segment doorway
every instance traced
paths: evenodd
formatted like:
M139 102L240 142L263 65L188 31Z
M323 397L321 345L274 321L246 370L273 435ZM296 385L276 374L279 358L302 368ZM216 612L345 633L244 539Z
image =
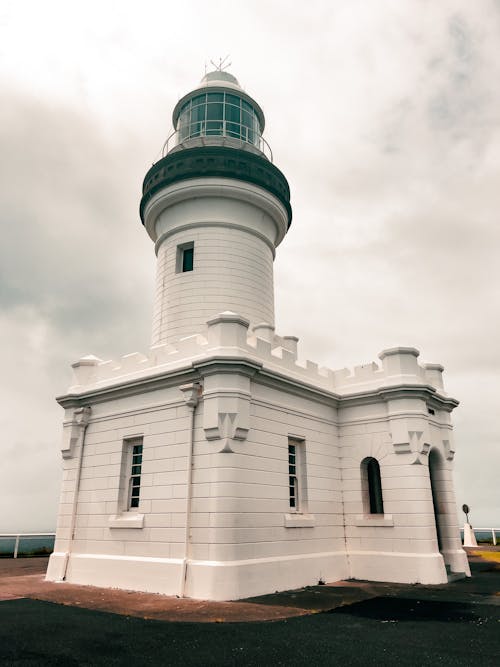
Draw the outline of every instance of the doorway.
M431 449L429 456L429 471L436 530L438 546L440 553L443 549L443 544L445 521L445 505L443 501L444 484L443 467L441 456L437 450Z

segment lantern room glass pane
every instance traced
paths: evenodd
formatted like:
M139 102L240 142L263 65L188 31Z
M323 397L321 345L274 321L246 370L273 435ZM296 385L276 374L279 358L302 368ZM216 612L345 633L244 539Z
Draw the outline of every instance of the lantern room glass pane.
M198 95L192 98L192 106L203 105L206 103L206 94L201 94L203 95Z
M208 93L207 96L207 102L208 104L220 102L221 104L224 100L224 93Z
M243 138L250 143L254 143L254 139L253 122L254 122L253 113L248 111L243 108L242 111L242 118L241 122L242 128ZM247 107L251 106L244 102L243 103Z
M233 105L239 108L241 104L241 99L237 96L232 94L226 93L226 103L232 105Z
M241 138L240 121L240 99L233 95L226 95L225 114L226 128L226 132L228 136L236 138Z
M189 136L194 137L199 136L204 133L205 128L206 110L206 105L202 105L198 106L193 106L191 110L191 120L189 130Z
M177 128L179 133L179 141L181 142L192 137L207 136L226 136L239 139L257 145L259 141L260 127L256 113L251 104L234 94L222 92L210 92L197 95L183 105L180 112Z
M179 140L182 141L189 136L189 132L190 112L191 103L190 101L183 106L179 118Z
M206 118L207 122L206 127L206 134L209 135L223 135L223 116L224 110L222 102L210 101L211 95L208 95L209 100L207 104L207 111ZM222 95L218 96L222 98Z

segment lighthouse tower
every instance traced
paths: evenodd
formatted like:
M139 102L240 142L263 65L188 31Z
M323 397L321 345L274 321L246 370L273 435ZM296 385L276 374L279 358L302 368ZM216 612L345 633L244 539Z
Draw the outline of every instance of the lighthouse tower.
M173 112L174 133L167 142L167 154L149 170L144 180L140 212L143 223L155 246L157 257L157 270L152 343L174 343L184 337L203 330L208 319L219 312L231 310L248 319L251 327L263 322L274 327L273 261L276 247L281 243L291 222L290 194L287 181L279 169L273 165L271 151L262 136L265 120L260 106L242 90L235 77L224 71L217 70L207 74L197 88L180 99Z
M274 318L273 258L292 221L288 183L275 164L263 136L265 114L231 74L218 70L205 75L199 86L179 100L173 112L174 133L165 144L165 155L146 173L140 207L141 220L155 245L157 268L152 344L147 354L133 353L111 361L88 355L74 363L72 385L57 400L65 410L62 445L63 477L55 549L50 559L46 579L215 600L232 600L348 578L431 584L446 583L449 575L470 575L460 538L452 478L454 447L450 413L459 403L445 392L442 365L418 363L419 351L406 345L381 351L376 362L336 371L298 358L298 338L276 333Z

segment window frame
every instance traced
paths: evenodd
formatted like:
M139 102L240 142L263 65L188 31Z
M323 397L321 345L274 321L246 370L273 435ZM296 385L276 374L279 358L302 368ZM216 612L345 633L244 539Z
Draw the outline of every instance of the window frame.
M140 495L142 468L143 446L143 439L141 438L128 443L129 450L128 453L128 469L129 473L128 478L127 507L127 511L139 511L140 503Z
M297 512L299 507L300 499L298 484L297 469L297 445L289 439L288 442L288 464L289 486L289 505L290 511Z
M193 272L195 267L194 260L195 259L194 252L194 241L182 243L177 245L176 265L175 268L176 273L184 274ZM186 251L191 251L191 268L184 268L185 255Z
M306 459L305 440L289 436L288 439L288 487L289 491L288 498L288 511L292 514L308 514L308 508L307 480L306 471Z
M115 516L133 514L140 512L140 495L142 468L142 463L144 440L143 435L136 435L122 439L122 456L118 504L118 514ZM133 467L138 465L134 461L134 447L141 446L141 451L140 470L133 473ZM138 503L133 507L131 503L133 488L138 488L139 492L132 497L138 497ZM133 484L133 478L139 477L139 484Z

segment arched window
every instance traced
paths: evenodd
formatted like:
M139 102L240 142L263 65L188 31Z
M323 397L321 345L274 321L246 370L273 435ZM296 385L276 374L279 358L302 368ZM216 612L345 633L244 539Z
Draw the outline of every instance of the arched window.
M363 502L365 513L376 514L384 514L382 488L379 463L374 457L368 457L362 461L361 467L362 477Z

